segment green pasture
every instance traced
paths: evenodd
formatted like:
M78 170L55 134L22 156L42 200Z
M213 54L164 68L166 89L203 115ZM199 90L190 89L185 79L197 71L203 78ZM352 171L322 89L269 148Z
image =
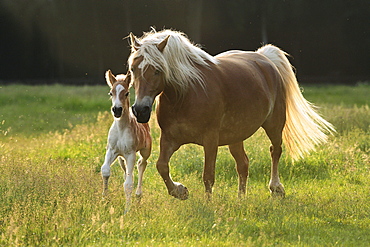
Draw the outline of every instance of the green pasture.
M102 200L101 194L102 184L99 170L104 158L107 133L112 120L107 86L32 86L16 85L0 86L0 246L114 246L123 245L146 246L369 246L370 240L370 84L363 83L356 86L303 86L302 90L306 98L315 104L326 119L336 126L337 133L329 138L328 143L319 147L307 157L294 163L284 154L280 164L281 178L286 190L285 199L271 198L267 187L270 172L269 143L263 132L259 131L244 143L251 162L249 181L246 198L237 197L237 177L233 160L226 147L219 147L213 200L209 201L205 199L201 177L203 158L202 148L195 145L184 146L171 158L171 171L173 179L187 186L190 192L189 200L181 201L169 196L155 166L159 150L159 129L153 117L150 122L154 144L148 167L144 176L144 194L141 200L134 200L130 213L124 214L125 202L122 171L116 163L112 168L109 199Z

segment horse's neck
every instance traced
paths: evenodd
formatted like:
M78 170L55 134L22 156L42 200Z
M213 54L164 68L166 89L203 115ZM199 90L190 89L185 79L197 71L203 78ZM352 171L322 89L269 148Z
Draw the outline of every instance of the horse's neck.
M191 102L195 99L193 98L201 97L205 97L206 95L203 90L205 90L199 85L195 85L194 88L190 87L189 87L185 93L181 96L175 90L175 89L169 86L166 86L164 90L160 96L159 97L159 103L167 106L173 109L180 107L185 103L183 102Z
M179 103L179 96L175 89L170 86L166 86L163 92L160 96L159 100L161 101L163 100L167 102L172 105L176 105L174 104Z

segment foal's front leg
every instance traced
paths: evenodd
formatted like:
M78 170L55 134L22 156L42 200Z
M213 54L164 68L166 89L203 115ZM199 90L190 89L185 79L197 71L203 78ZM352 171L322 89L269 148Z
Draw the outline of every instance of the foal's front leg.
M118 155L117 154L114 150L108 147L106 152L105 159L105 160L101 168L101 172L103 181L103 196L106 196L108 191L108 182L110 175L110 167L113 162L114 162Z

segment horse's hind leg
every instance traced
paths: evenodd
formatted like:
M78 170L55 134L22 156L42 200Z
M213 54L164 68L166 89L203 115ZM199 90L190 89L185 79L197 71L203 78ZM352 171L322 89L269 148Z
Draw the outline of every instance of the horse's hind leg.
M229 150L236 162L236 168L238 173L239 181L239 197L241 197L245 195L248 176L249 162L249 160L246 154L244 149L243 142L242 142L230 145L229 146Z
M280 196L284 197L285 196L285 192L283 184L280 181L278 170L278 164L282 151L281 144L279 145L274 145L274 144L270 146L270 151L272 159L271 177L269 185L270 191L273 197L274 196Z
M271 177L269 185L270 191L272 196L279 196L283 197L285 196L285 192L284 187L280 181L278 169L278 165L280 157L281 157L282 149L282 130L276 129L272 130L264 127L267 134L272 144L270 147L270 152L272 160L271 173Z

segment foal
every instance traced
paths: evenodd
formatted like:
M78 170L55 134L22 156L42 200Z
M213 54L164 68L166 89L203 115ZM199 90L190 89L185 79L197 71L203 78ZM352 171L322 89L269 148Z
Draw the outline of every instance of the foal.
M118 75L115 77L109 69L105 75L107 84L111 89L109 93L112 100L112 113L114 117L114 121L109 131L105 160L101 168L101 170L103 181L103 196L107 194L108 190L108 180L110 176L110 165L118 158L120 164L124 172L125 179L124 186L126 197L126 207L125 211L127 212L129 208L134 184L133 172L136 159L136 152L139 152L141 157L138 162L138 183L136 193L137 196L141 196L142 192L142 178L147 165L147 160L151 153L151 147L152 143L149 126L147 123L141 124L136 121L136 117L132 114L129 102L129 95L130 73L126 75ZM127 170L125 166L125 160L127 164Z

